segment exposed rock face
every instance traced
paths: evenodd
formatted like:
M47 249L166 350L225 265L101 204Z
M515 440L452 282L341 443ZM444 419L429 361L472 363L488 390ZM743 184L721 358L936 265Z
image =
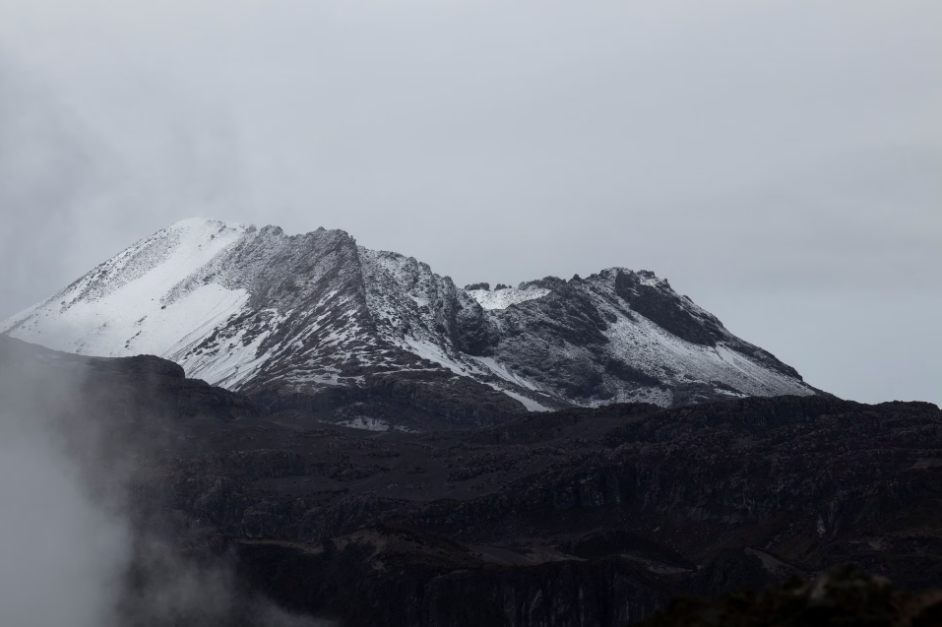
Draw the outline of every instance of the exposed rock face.
M0 332L60 350L99 356L160 355L180 363L189 375L257 398L266 408L345 423L423 430L495 424L530 411L641 401L672 407L721 398L816 393L795 371L766 352L733 336L713 317L651 273L616 268L568 281L551 277L512 288L500 284L493 292L485 282L462 289L411 257L366 249L345 232L323 230L289 237L278 227L257 228L205 220L188 220L161 231L107 261L52 298L0 324Z
M374 527L330 543L329 551L313 551L294 546L242 541L237 548L244 577L284 605L301 610L305 608L328 608L350 625L437 627L517 626L554 627L574 627L582 625L621 627L663 606L669 596L663 585L638 566L625 560L559 561L524 567L485 562L462 545L442 538L394 528Z

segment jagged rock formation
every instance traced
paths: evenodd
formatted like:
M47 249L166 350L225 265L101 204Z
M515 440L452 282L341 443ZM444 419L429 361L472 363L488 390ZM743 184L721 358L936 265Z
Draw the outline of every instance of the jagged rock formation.
M188 375L252 396L263 407L362 427L422 429L492 424L531 410L645 401L662 406L679 406L713 399L815 393L795 371L768 353L731 335L718 320L651 273L616 268L569 281L553 278L490 290L485 283L462 290L415 259L360 247L346 232L323 230L290 237L274 226L261 229L207 220L186 220L145 239L99 266L50 299L0 324L0 332L58 350L98 356L160 355L181 364Z

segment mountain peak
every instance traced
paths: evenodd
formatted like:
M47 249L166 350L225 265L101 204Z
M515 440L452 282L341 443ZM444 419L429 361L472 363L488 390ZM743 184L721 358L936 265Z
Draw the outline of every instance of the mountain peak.
M198 218L179 222L129 247L48 300L0 324L0 332L60 350L106 357L150 353L178 361L190 376L258 396L262 402L291 411L326 412L331 419L365 424L423 428L488 423L522 411L639 401L675 406L717 398L815 393L795 371L766 352L731 335L715 317L674 291L651 271L610 268L585 278L548 277L511 286L478 284L462 289L413 257L361 247L346 231L322 229L290 236L277 226L256 227Z

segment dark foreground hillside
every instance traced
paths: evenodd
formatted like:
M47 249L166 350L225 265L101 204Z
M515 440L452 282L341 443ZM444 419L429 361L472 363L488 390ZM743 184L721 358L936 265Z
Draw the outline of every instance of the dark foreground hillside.
M93 482L114 459L133 460L125 499L130 520L192 560L225 559L242 587L297 612L340 620L343 625L434 626L620 626L649 617L681 593L708 597L800 579L811 581L830 568L852 564L913 592L942 586L942 411L930 404L896 403L869 406L823 397L784 397L727 401L668 410L646 405L627 405L535 415L495 427L444 433L367 432L305 421L296 415L264 414L241 396L184 378L181 368L157 358L94 359L63 355L0 337L0 384L5 400L42 406L72 436L89 420L103 433L89 476ZM764 623L664 622L683 613L712 612L692 600L649 624L776 624ZM150 564L133 564L133 592L147 585ZM772 605L753 595L722 603Z
M895 587L885 579L863 573L851 566L835 567L808 584L796 578L783 585L771 586L757 592L749 590L730 593L714 600L686 597L675 598L665 610L660 610L642 623L640 627L783 627L802 626L813 627L833 625L879 627L935 627L942 624L942 590L913 594Z

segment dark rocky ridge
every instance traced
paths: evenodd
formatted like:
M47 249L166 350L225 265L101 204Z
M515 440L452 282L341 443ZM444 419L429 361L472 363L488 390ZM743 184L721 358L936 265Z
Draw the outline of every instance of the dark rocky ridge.
M504 625L508 626L619 625L646 617L678 593L714 594L780 582L794 575L807 578L836 565L854 563L910 589L942 587L942 517L939 506L942 463L942 411L926 403L892 403L870 406L823 397L788 397L718 402L671 410L639 404L562 411L461 432L374 433L312 422L294 413L268 413L241 396L181 377L179 367L157 358L110 360L63 355L0 337L0 387L6 404L16 388L55 391L55 406L69 402L66 419L80 410L106 426L114 454L131 449L148 471L139 475L132 503L141 520L164 520L171 538L196 525L204 539L185 548L210 554L236 553L245 584L297 610L340 617L346 625ZM60 385L65 376L79 385Z

